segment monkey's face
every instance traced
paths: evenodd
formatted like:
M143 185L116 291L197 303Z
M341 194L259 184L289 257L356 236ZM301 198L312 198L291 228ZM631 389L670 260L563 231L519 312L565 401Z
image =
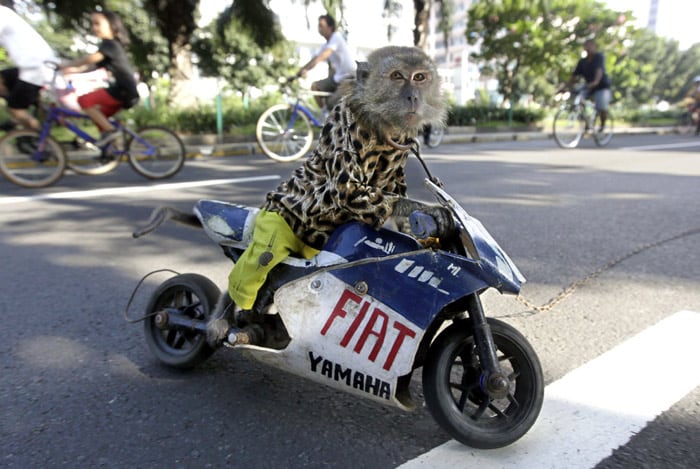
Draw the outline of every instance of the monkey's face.
M430 59L420 49L407 47L385 47L370 54L367 63L358 64L358 78L353 100L361 104L364 117L370 117L370 121L381 130L396 133L415 132L422 128L426 123L437 124L444 120L446 109L445 100L440 91L439 81L435 67Z

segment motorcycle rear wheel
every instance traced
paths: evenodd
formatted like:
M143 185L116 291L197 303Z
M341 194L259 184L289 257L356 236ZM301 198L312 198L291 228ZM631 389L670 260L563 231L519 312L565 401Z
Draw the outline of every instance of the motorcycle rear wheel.
M216 350L207 343L205 334L197 331L174 328L161 329L155 325L155 313L163 309L174 310L188 317L199 320L208 320L213 313L220 293L218 287L207 278L201 275L189 273L175 276L162 283L151 297L146 310L147 317L144 322L144 329L147 345L156 358L164 364L175 368L186 369L192 368L208 358Z
M510 382L510 391L505 399L492 399L480 388L481 368L471 325L463 323L455 323L447 329L435 340L428 353L423 371L423 389L427 407L438 424L454 438L464 444L474 448L489 449L504 447L521 438L535 423L543 404L544 380L539 359L529 343L516 329L501 321L489 317L488 320L496 347L499 363Z

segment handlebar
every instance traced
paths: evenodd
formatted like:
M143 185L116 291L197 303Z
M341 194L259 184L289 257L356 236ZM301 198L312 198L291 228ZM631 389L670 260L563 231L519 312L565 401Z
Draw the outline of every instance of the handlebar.
M587 88L585 84L580 84L575 86L571 87L564 86L558 90L555 96L555 101L565 101L572 100L576 102L579 102L587 97Z

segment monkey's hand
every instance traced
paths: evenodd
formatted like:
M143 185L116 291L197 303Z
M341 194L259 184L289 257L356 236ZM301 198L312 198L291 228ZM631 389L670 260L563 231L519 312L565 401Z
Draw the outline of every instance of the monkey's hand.
M419 202L406 198L402 197L398 199L393 208L392 215L396 217L407 217L416 211L426 214L433 218L437 226L437 232L431 235L441 238L449 236L454 231L455 227L452 215L450 211L444 207L437 205L427 204Z

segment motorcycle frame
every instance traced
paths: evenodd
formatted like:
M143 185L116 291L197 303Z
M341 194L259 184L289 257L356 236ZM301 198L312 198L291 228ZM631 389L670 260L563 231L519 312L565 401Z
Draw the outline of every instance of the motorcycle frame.
M279 316L291 339L283 349L244 344L236 345L236 349L253 359L343 391L406 410L413 410L415 406L409 388L413 370L421 367L430 345L447 320L462 320L473 329L477 351L483 370L482 389L492 395L504 392L498 385L503 377L496 354L496 350L478 294L491 286L484 279L480 263L449 252L423 248L413 237L387 229L376 230L360 223L350 223L338 228L324 250L349 261L320 267L299 265L298 258L276 267L261 290L256 308ZM355 346L351 355L336 349L337 354L326 355L314 354L312 348L319 347L324 350L332 350L334 345L320 336L310 337L305 333L329 321L328 311L337 311L341 301L359 302L365 310L379 311L397 324L409 328L415 335L412 345L399 359L404 365L396 369L384 370L352 356L364 351L364 347ZM418 281L421 272L426 280L412 287L411 305L382 292L374 295L372 291L383 290L381 278L395 272L398 267L407 279L413 274ZM344 375L351 369L356 381L359 375L373 378L382 389L376 393L377 386L362 386L339 379L328 379L329 371L319 374L318 365L334 368L332 373ZM322 296L336 300L300 310L293 305L308 304L314 283L334 283ZM235 262L243 248L230 246L223 246L225 254ZM424 272L454 272L436 282L431 282ZM309 347L308 361L299 362L298 357L306 355L300 350L299 340ZM371 238L376 246L358 250L358 240L367 240ZM419 319L406 314L413 307L425 311ZM377 332L367 328L368 319L356 326L372 334ZM403 251L396 254L386 254L390 248ZM329 275L337 279L337 283L322 279ZM380 271L374 278L368 273L376 270L379 265ZM191 321L184 321L183 327L191 327ZM267 305L274 296L273 307ZM320 355L322 362L313 363ZM302 320L304 327L295 326ZM336 336L336 342L344 340Z

